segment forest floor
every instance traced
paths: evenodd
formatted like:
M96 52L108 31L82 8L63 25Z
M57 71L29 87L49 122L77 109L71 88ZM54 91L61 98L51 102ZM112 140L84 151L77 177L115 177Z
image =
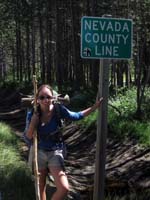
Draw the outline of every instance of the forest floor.
M112 138L108 130L106 154L106 192L128 191L139 192L144 190L150 187L150 148L144 148L139 145L137 141L133 138L126 138L126 140L121 141L116 138ZM96 135L96 124L93 124L85 129L82 129L77 123L71 123L65 127L64 132L64 138L67 145L67 149L68 153L65 162L66 168L66 172L68 176L71 187L71 191L69 199L74 199L91 200L93 195L94 176L95 168ZM26 109L21 107L21 101L22 95L18 92L10 91L12 92L5 91L1 91L0 104L0 121L4 121L12 127L18 137L21 137L25 126ZM25 143L22 148L23 156L27 157L28 149Z

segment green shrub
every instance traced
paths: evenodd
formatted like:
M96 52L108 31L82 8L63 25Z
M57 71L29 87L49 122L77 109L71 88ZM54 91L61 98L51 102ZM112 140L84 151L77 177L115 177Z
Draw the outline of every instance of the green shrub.
M127 136L132 136L138 140L143 145L150 145L150 129L149 120L148 116L150 115L150 108L148 102L150 98L150 92L146 89L144 100L142 106L142 108L144 115L142 120L138 120L135 116L136 110L136 90L137 89L133 88L129 90L128 90L123 93L118 94L115 98L110 98L109 103L108 112L108 116L109 132L115 137L123 138Z

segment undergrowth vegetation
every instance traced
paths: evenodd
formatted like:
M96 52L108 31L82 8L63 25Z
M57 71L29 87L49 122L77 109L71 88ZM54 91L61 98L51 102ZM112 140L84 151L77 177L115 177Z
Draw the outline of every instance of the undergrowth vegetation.
M32 180L31 179L31 173L25 161L23 161L21 157L19 148L18 139L12 131L10 127L4 123L0 122L0 191L2 200L7 200L11 199L20 200L27 200L34 199L34 185Z
M32 179L31 172L26 163L22 158L20 154L19 143L19 139L15 135L9 126L4 123L0 122L0 195L2 195L2 200L7 200L11 199L18 200L26 200L35 199L34 192L34 183ZM108 131L109 137L116 137L121 140L127 137L132 137L138 140L140 144L146 146L150 146L150 108L149 104L150 100L150 92L147 88L142 104L142 118L139 119L136 115L136 88L120 91L116 95L109 98L108 107ZM81 126L87 127L94 123L96 128L96 121L98 112L93 112L92 114L77 123L83 124ZM120 197L116 195L113 197L108 195L107 200L118 200L137 199L137 194L133 192L132 194ZM89 105L95 102L91 102L91 97L85 98L82 93L83 102L89 99L87 103ZM150 193L149 191L145 197L145 193L141 194L138 198L140 200L145 199ZM81 99L78 101L81 102Z
M133 137L139 141L142 145L149 146L150 144L150 119L150 108L149 104L150 100L150 92L147 88L144 99L142 105L142 116L139 120L139 118L136 114L136 92L135 87L131 89L126 91L122 93L117 94L117 96L110 98L109 102L108 117L109 131L111 132L111 136L118 137L119 139L123 139L124 137L129 136Z
M150 100L150 92L148 88L145 92L145 95L142 104L142 117L139 118L136 113L136 107L137 109L136 100L136 88L130 88L132 89L117 91L117 95L109 97L108 108L108 133L110 137L116 137L121 140L125 138L126 137L132 137L138 140L140 144L146 146L150 146L150 108L149 104ZM84 126L89 126L96 121L97 117L97 112L95 112L90 115L78 123L82 124Z

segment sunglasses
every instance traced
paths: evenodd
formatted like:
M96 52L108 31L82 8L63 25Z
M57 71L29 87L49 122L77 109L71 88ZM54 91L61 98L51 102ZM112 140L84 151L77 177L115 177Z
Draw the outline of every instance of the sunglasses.
M44 96L42 95L37 98L40 100L45 100L45 99L49 100L53 98L53 97L48 95L46 96Z

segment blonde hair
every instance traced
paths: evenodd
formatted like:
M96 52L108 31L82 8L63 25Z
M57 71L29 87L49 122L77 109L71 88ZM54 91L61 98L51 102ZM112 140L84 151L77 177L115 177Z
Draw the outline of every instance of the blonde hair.
M47 84L42 84L44 85L41 85L38 89L36 96L36 100L37 99L40 92L43 88L46 88L50 90L53 96L53 90L51 86Z

